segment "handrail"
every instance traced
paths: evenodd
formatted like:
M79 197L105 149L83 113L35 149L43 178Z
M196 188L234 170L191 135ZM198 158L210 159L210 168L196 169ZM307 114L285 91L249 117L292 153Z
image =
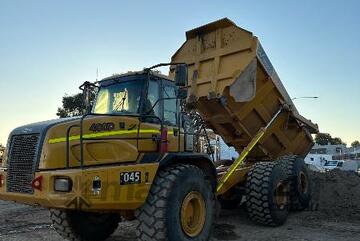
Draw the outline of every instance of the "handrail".
M67 128L66 137L66 168L69 168L70 166L70 131L75 127L81 127L77 124L73 124L75 125L72 125Z
M66 168L70 168L70 133L72 129L76 127L81 129L80 130L80 164L81 170L84 166L84 141L89 140L94 140L98 138L84 138L84 128L83 126L85 118L89 116L104 116L125 117L137 117L139 120L139 127L141 122L143 122L142 119L149 118L156 119L159 121L160 125L160 133L162 132L163 128L164 127L163 122L160 117L154 115L150 115L128 114L106 114L92 113L89 113L82 115L80 119L80 124L76 124L72 125L67 128L66 137ZM135 138L139 140L139 137ZM116 138L111 138L114 139Z

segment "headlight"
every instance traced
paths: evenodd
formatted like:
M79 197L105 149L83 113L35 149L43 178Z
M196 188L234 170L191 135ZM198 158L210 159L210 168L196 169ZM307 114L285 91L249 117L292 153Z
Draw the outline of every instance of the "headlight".
M70 192L72 189L72 180L69 178L55 178L54 186L54 190L56 191L63 192Z

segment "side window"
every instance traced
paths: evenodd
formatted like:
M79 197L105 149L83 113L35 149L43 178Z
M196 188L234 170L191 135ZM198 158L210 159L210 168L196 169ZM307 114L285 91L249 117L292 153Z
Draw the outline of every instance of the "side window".
M144 108L148 111L149 111L159 98L159 85L157 81L151 81L149 82L148 97L145 104L146 107ZM158 103L149 114L152 115L154 115L160 117L160 103Z
M166 86L165 84L164 88L164 92L163 97L166 98L173 98L175 99L168 100L164 100L164 124L167 125L171 125L176 126L177 122L177 102L175 98L176 97L175 88L172 86Z

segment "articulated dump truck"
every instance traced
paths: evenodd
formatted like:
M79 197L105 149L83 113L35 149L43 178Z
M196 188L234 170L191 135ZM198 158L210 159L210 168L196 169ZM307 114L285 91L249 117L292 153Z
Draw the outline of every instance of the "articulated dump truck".
M228 19L223 19L187 32L185 42L173 56L169 64L161 64L136 72L112 76L95 83L86 82L81 86L89 109L82 116L41 122L17 128L10 133L0 174L0 198L32 205L40 205L49 209L54 229L66 240L104 240L114 232L122 220L137 220L136 233L139 241L172 241L185 240L204 241L209 240L217 208L236 208L241 202L245 202L251 220L263 225L276 226L284 223L290 210L300 210L306 208L310 201L310 185L303 159L313 145L311 134L317 132L317 126L300 115L291 100L257 38L252 33L237 26ZM208 128L221 136L228 145L235 147L239 154L237 159L224 165L217 165L212 158L211 149L204 153L198 151L197 138L206 136ZM169 65L169 76L159 75L154 68ZM98 92L90 107L88 95L93 89Z

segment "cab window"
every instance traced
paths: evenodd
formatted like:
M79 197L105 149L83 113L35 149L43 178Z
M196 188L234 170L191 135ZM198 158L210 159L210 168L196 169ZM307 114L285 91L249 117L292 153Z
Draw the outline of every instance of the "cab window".
M155 81L151 80L149 83L148 93L148 97L145 104L146 108L145 106L146 111L150 111L149 115L154 115L160 117L160 104L158 103L154 106L154 105L157 101L159 98L159 85L157 81ZM151 110L152 105L153 106L155 107Z
M164 101L164 123L165 125L169 125L176 126L177 122L177 103L176 98L175 100L176 94L175 87L167 85L164 86L164 90L163 97L166 98L173 98L175 99L165 100Z
M99 114L135 114L139 113L139 106L141 98L142 92L143 87L144 89L144 81L140 80L131 80L133 81L128 81L116 83L108 86L101 86L96 99L94 107L93 112Z

